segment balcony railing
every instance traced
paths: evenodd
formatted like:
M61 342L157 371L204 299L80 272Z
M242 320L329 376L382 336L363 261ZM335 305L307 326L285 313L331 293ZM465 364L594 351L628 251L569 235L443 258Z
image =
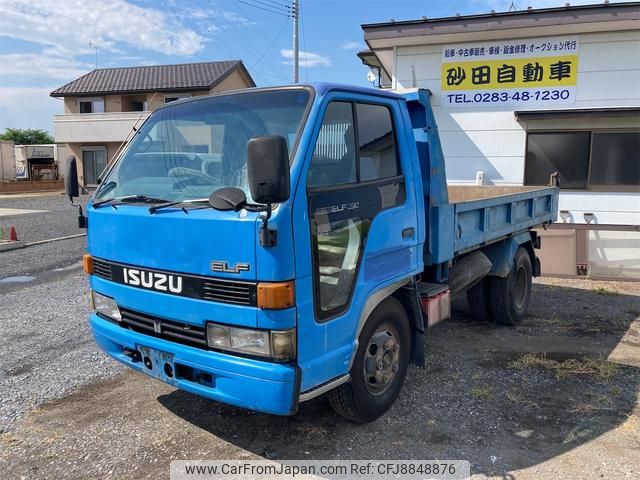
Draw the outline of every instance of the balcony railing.
M112 142L121 142L127 137L135 125L139 126L149 116L150 112L110 112L106 113L76 114L54 115L54 133L56 142L65 143L89 143Z

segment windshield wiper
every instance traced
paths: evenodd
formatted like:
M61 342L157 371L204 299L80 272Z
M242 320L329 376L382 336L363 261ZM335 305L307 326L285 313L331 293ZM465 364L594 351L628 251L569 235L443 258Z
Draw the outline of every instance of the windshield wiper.
M115 209L116 201L118 204L123 203L166 203L168 200L151 197L144 195L132 195L128 196L103 200L94 203L91 205L95 208L105 205L111 204Z
M174 206L188 204L194 204L204 202L208 202L208 199L197 199L195 200L191 200L173 201L167 202L152 206L149 209L150 214L155 214L158 210ZM187 213L187 210L184 206L180 209ZM200 208L209 208L209 204L205 207Z

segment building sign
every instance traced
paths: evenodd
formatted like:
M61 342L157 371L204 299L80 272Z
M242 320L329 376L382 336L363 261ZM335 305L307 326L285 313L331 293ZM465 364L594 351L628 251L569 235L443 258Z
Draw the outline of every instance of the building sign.
M27 159L38 158L54 158L54 146L27 146Z
M443 49L441 74L442 106L457 107L489 105L541 105L574 103L578 69L578 50L579 46L577 37L557 37L520 40L449 45Z

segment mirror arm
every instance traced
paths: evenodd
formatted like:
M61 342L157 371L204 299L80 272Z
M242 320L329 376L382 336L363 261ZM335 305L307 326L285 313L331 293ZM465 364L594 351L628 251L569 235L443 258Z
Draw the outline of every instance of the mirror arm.
M82 229L86 229L88 227L88 223L87 218L84 214L83 210L82 205L73 203L73 198L71 198L71 204L78 209L78 228Z
M271 247L277 244L277 229L270 229L268 223L272 213L272 205L269 201L263 211L266 213L263 217L259 235L260 245L264 247Z

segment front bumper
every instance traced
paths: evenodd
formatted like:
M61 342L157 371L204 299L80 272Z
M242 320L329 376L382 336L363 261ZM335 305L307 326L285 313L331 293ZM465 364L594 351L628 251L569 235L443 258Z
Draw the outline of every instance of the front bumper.
M153 376L141 359L130 354L146 348L172 355L173 368L176 374L170 377L156 372L155 377L186 391L227 404L262 412L279 415L290 415L296 413L298 400L300 380L299 369L295 366L255 360L212 351L198 349L146 335L123 328L93 313L88 320L96 341L101 348L112 357L130 367Z

